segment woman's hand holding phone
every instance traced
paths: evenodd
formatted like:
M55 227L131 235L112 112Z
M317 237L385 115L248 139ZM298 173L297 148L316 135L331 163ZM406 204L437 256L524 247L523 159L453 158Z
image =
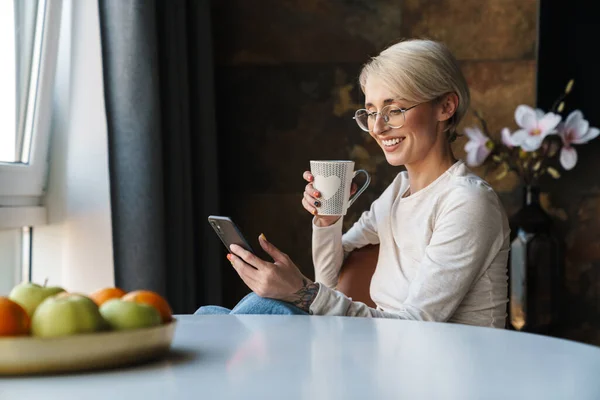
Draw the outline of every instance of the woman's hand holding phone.
M288 255L282 252L272 244L261 234L259 238L259 242L264 251L272 257L275 262L270 262L263 260L252 253L235 244L231 246L231 252L227 257L242 279L250 289L259 296L285 301L298 307L308 313L311 305L318 293L319 286L304 276Z
M317 213L321 203L320 199L321 195L313 186L314 178L310 171L304 171L303 178L309 183L306 185L302 200L302 204L305 209L315 217L315 222L316 226L323 227L329 226L335 224L342 216L321 216ZM351 195L355 193L357 189L357 185L353 183L351 190Z

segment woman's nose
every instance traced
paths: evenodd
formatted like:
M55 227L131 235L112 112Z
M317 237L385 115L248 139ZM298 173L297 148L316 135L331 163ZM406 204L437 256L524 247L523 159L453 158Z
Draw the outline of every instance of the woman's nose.
M386 123L384 118L379 114L376 117L375 122L373 128L373 133L378 134L382 133L388 130L389 128Z

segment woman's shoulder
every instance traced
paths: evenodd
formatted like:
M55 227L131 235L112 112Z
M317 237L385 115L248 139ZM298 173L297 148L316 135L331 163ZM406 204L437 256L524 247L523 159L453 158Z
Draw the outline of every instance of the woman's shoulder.
M388 198L393 199L401 195L405 191L406 191L409 185L408 175L406 171L400 171L395 177L392 181L386 188L380 197L383 198L390 197Z
M457 166L451 173L450 179L447 180L444 192L439 194L437 200L437 217L451 221L455 224L467 226L475 235L497 235L499 242L506 246L508 245L506 240L510 231L509 223L505 209L499 197L490 184L470 170L465 164Z
M470 170L464 162L460 162L457 166L450 171L450 176L440 196L438 197L441 203L456 203L461 204L472 209L481 208L487 209L494 208L504 212L502 205L498 196L490 184Z
M469 169L463 161L457 163L456 167L450 171L449 188L453 189L469 191L474 191L495 192L489 183Z

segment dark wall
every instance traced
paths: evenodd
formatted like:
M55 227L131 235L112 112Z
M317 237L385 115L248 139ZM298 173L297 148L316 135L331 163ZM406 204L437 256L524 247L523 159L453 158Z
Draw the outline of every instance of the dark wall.
M213 2L213 24L215 32L216 86L224 215L229 215L239 224L253 245L257 246L256 237L262 232L284 251L290 254L307 276L313 277L310 247L311 217L300 205L304 184L301 173L308 169L310 159L352 159L372 174L372 185L353 206L345 220L348 228L401 170L389 166L377 145L353 124L353 112L364 102L356 82L360 68L369 58L402 38L425 37L445 41L459 60L470 85L474 107L485 113L491 128L498 130L512 123L515 105L535 103L536 0L231 0ZM225 306L233 306L248 290L228 264L223 262ZM519 196L513 196L517 181L508 179L494 184L512 213L517 209ZM455 147L458 156L462 156L465 139L460 137ZM468 116L465 124L475 124L474 117Z
M471 88L473 108L482 110L493 130L512 125L516 104L535 104L537 0L338 0L232 0L213 2L213 24L215 32L216 86L224 215L229 215L239 224L253 245L257 246L256 237L262 232L295 260L307 276L313 276L310 248L310 215L303 210L300 202L305 183L301 178L311 159L352 159L372 174L372 186L353 207L345 220L346 228L350 226L391 181L400 169L388 166L378 146L356 127L351 117L363 100L357 85L357 77L363 63L387 46L403 38L424 37L445 41L458 58ZM228 264L223 262L225 306L233 306L248 290ZM509 213L514 213L519 207L518 181L510 177L501 181L492 183L501 196ZM456 154L461 157L465 139L460 137L455 146ZM475 119L469 115L462 126L475 124Z
M564 301L566 312L564 316L564 328L559 334L566 337L600 345L600 160L597 156L600 152L600 138L576 148L580 160L573 170L564 173L558 181L547 180L543 188L547 195L546 208L554 217L560 231L566 242L565 294ZM583 0L572 0L567 3L554 0L541 0L540 15L538 84L537 93L539 107L547 110L551 107L569 79L575 79L574 90L566 99L565 116L572 110L580 108L592 126L600 127L600 80L595 63L595 43L600 27L600 13L596 3Z

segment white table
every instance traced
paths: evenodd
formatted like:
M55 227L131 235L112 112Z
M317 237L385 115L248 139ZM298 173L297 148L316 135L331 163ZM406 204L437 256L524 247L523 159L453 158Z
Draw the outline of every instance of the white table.
M179 323L173 345L173 354L164 360L145 365L107 371L67 375L19 378L0 378L0 400L51 399L83 399L87 400L140 399L369 399L600 399L600 348L553 338L507 331L447 324L404 321L330 317L280 316L178 316Z

